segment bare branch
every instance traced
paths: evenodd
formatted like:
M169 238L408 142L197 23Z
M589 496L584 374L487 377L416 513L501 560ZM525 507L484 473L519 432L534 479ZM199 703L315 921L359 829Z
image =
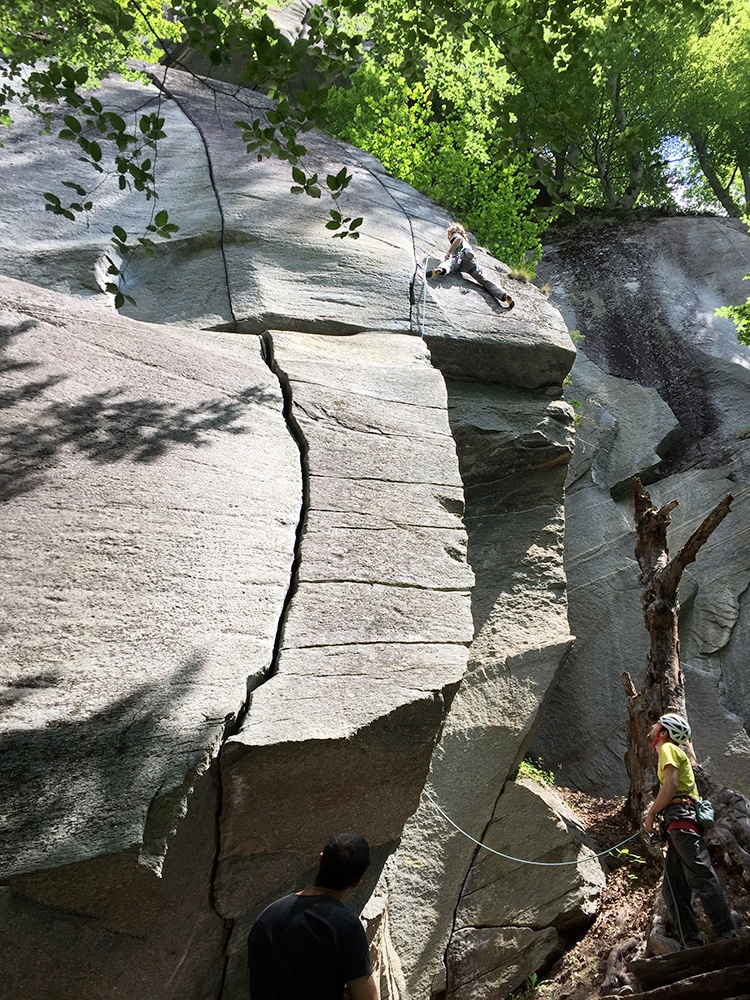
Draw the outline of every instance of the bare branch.
M688 539L679 551L664 568L658 571L657 575L665 591L669 593L675 593L684 569L695 560L698 552L721 522L728 515L734 496L729 493L706 517Z

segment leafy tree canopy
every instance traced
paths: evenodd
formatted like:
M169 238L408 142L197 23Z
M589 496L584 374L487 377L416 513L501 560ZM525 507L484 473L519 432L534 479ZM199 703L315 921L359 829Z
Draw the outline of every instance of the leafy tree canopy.
M581 205L624 210L642 206L675 207L675 182L686 196L737 217L747 212L750 195L750 97L750 14L744 0L584 0L574 5L565 0L442 0L416 7L406 0L324 0L308 12L308 35L291 42L279 31L262 0L188 0L173 8L157 0L60 0L53 8L39 0L19 0L0 11L0 120L9 125L14 99L47 116L53 103L66 106L63 137L77 143L93 172L102 172L107 149L112 147L118 184L140 189L149 201L157 196L152 153L163 133L159 115L145 116L133 128L84 90L107 72L127 70L128 58L181 61L187 53L200 55L209 74L228 75L240 84L262 88L279 102L275 113L238 123L249 153L289 161L295 193L338 198L350 180L345 171L322 179L304 168L304 133L327 114L330 128L378 154L391 170L442 201L500 256L512 262L539 259L539 234L549 216ZM90 204L90 189L78 178L66 183L73 193L47 192L48 210L74 218ZM148 250L154 237L168 238L175 226L154 210L140 243ZM337 236L357 236L359 223L332 209L327 226ZM688 165L678 177L668 160L674 148L687 153ZM131 245L121 230L115 246L124 253Z

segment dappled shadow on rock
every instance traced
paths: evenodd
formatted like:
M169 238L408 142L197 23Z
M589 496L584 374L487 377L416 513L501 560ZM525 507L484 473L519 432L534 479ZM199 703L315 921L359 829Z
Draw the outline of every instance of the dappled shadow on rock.
M41 725L16 728L0 734L0 811L5 857L13 872L53 867L98 854L107 854L138 846L149 838L162 841L166 830L151 830L153 806L161 796L179 807L174 793L185 795L212 735L206 729L224 726L224 719L207 719L199 713L192 732L171 723L180 702L189 697L192 686L198 685L207 666L205 655L195 651L168 677L161 676L137 685L107 706L80 719L49 720ZM23 682L23 687L62 685L64 678L38 675ZM20 683L11 692L18 700L26 693ZM174 820L164 816L167 832Z
M206 447L215 433L238 435L250 432L248 424L243 422L251 405L276 400L265 389L252 385L233 394L203 400L183 406L173 402L143 397L134 399L128 386L119 386L85 394L72 401L52 401L44 405L44 395L69 377L61 373L41 378L31 377L40 363L15 359L8 355L8 349L14 337L27 332L36 325L33 321L25 321L13 326L0 326L0 375L6 383L0 391L0 412L5 414L0 432L0 501L25 493L43 483L46 473L59 463L63 449L69 449L96 463L103 464L126 460L146 464L157 459L173 446ZM29 404L34 405L29 411L13 412Z

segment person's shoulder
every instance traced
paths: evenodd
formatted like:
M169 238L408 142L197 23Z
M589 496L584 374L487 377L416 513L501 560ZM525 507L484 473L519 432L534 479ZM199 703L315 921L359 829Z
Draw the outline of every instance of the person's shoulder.
M675 743L665 742L660 749L660 758L663 764L673 763L676 767L683 759L687 759L687 755L683 749Z
M289 911L299 897L295 894L289 894L274 901L264 908L258 916L256 923L260 923L278 916Z

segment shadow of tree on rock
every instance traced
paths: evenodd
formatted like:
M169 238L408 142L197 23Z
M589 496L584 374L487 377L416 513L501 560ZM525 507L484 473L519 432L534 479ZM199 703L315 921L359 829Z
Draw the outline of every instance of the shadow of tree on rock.
M52 867L97 854L136 848L147 835L146 824L149 808L158 795L166 796L188 784L226 718L207 718L200 703L195 706L193 727L174 724L177 705L204 684L208 664L206 654L194 649L170 677L155 677L152 681L135 685L106 707L79 720L63 720L10 730L0 735L0 811L4 860L17 871Z
M54 401L43 407L43 397L46 392L66 379L67 375L54 375L41 379L22 381L17 377L39 366L38 362L18 361L3 354L0 358L0 374L7 383L8 376L17 376L0 390L0 411L8 412L24 404L36 404L28 417L22 412L0 429L0 502L27 492L42 484L46 474L59 463L63 449L70 449L99 464L129 460L141 463L153 462L173 446L206 447L217 432L238 435L249 433L251 428L241 420L248 415L251 404L280 403L278 396L261 386L249 386L237 392L183 406L173 402L147 398L132 398L132 391L123 386L92 392L70 402ZM36 324L29 320L12 327L0 327L0 351L5 351L13 337L26 332Z

